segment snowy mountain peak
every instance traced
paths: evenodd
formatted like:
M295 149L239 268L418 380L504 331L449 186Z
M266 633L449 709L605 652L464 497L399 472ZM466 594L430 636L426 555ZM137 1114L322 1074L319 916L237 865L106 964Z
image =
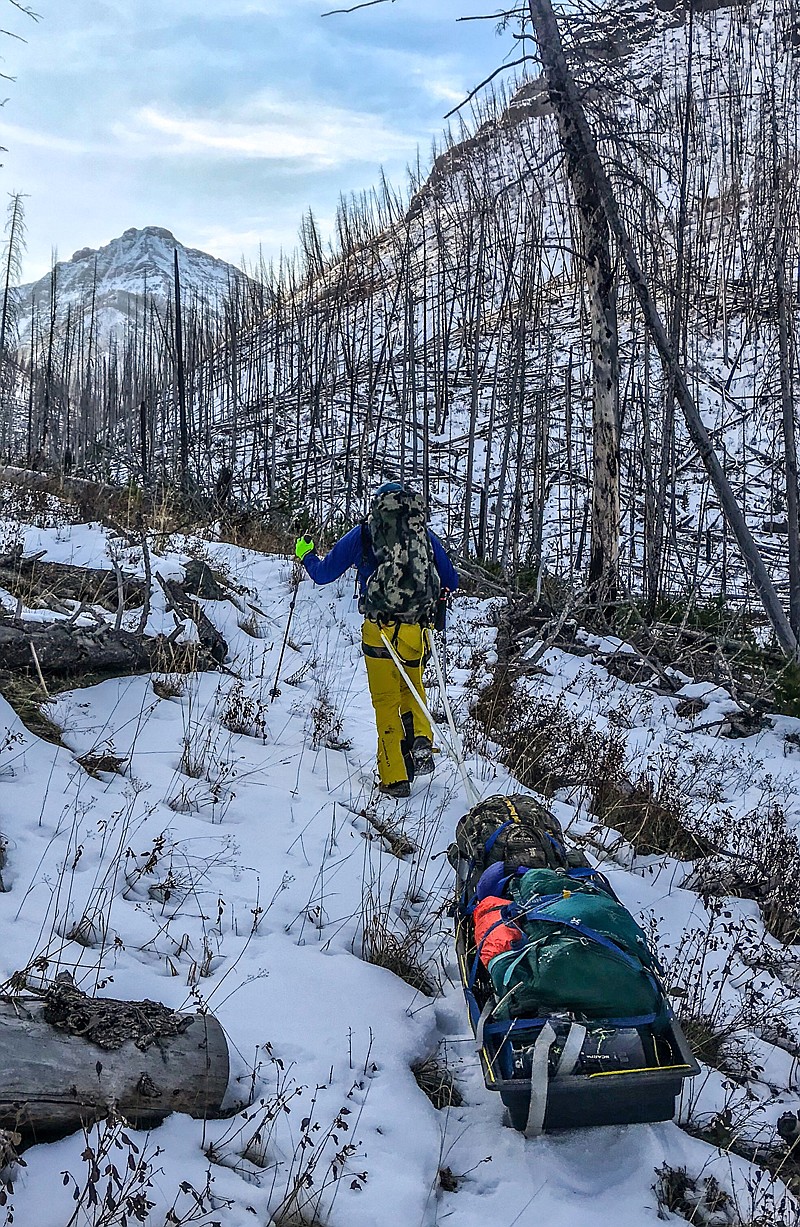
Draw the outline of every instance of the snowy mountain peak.
M84 247L75 252L69 261L58 262L55 267L56 318L63 325L68 315L73 324L82 318L84 329L90 327L93 318L98 343L103 346L115 336L119 338L132 321L142 318L145 301L162 310L174 291L174 255L178 253L184 300L199 302L213 309L224 300L232 285L245 276L239 269L201 250L184 246L167 228L146 225L142 230L133 226L101 248ZM52 274L47 274L38 281L19 288L20 314L20 345L30 348L34 319L49 319L53 279Z

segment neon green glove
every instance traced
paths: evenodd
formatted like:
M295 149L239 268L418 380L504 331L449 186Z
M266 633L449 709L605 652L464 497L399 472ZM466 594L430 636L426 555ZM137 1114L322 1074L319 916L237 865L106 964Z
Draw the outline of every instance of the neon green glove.
M302 561L307 554L314 551L314 543L310 536L304 535L297 540L295 551L296 558Z

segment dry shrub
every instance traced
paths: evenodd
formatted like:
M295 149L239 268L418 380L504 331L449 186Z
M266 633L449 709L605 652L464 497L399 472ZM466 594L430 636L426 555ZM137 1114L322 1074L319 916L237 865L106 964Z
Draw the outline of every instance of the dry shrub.
M38 680L24 674L6 675L0 674L0 692L13 709L27 729L38 737L55 745L64 746L62 728L51 719L44 709L42 688ZM51 681L50 686L52 692L56 693L59 687Z
M237 624L239 629L250 637L256 639L264 639L267 635L266 629L254 611L252 611L248 614L240 617Z
M99 779L102 773L106 773L124 775L128 759L117 756L113 751L113 747L109 746L106 750L92 751L77 757L76 761L94 778Z
M178 674L168 674L163 677L155 677L151 679L152 688L157 697L166 700L183 696L186 689L185 676Z
M582 719L571 712L562 697L556 700L536 698L510 688L507 675L501 675L500 680L492 682L482 693L474 710L475 717L488 719L487 731L501 743L503 763L525 787L549 796L559 788L584 784L604 749L604 739L589 720Z
M785 945L794 945L800 938L800 839L788 826L784 809L773 800L764 808L760 807L727 824L727 848L723 854L698 867L686 884L707 899L732 896L754 900L760 905L764 926L770 934Z
M729 1224L733 1227L741 1222L729 1194L723 1190L713 1176L697 1177L689 1176L686 1168L673 1168L666 1164L656 1170L657 1182L654 1188L659 1208L681 1216L698 1227L725 1227Z
M726 1036L715 1024L713 1019L705 1015L690 1016L680 1013L680 1022L691 1049L698 1061L723 1072L730 1072L726 1069L724 1053Z
M362 952L362 957L368 962L387 969L427 997L437 996L438 987L424 964L425 927L419 922L402 924L399 932L391 925L387 912L376 909L365 919Z
M319 685L311 710L312 734L312 746L315 750L324 747L334 750L345 750L350 748L351 742L342 738L343 720L330 696L329 688L325 685Z
M437 1053L412 1066L412 1072L419 1087L437 1110L461 1106L463 1099L452 1073L445 1062L441 1060Z
M605 742L602 752L594 764L588 782L591 788L591 810L607 825L619 831L640 855L669 855L681 860L691 860L707 856L715 850L714 845L687 826L688 811L683 797L676 763L672 760L663 761L658 783L644 773L633 779L627 769L624 743L618 735L612 735Z
M254 697L246 693L243 683L237 679L228 692L220 717L220 722L224 728L237 735L250 736L265 740L267 735L266 720L266 710L263 704Z
M624 739L620 732L601 733L590 720L572 713L564 699L537 698L514 688L507 669L498 669L491 683L481 692L472 714L484 723L487 732L502 744L502 762L524 786L547 796L564 787L587 788L592 812L607 825L619 831L639 854L667 854L683 860L708 855L715 847L687 825L688 811L682 795L677 765L671 761L664 762L657 785L647 774L632 776L627 765Z
M295 536L280 526L256 513L243 511L226 515L220 527L219 540L244 548L264 553L289 555L294 553Z

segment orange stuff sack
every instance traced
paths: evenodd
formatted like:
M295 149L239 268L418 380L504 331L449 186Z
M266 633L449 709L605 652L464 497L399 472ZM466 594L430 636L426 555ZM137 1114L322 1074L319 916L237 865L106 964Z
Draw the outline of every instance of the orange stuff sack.
M481 961L486 967L495 955L508 952L524 936L521 929L515 924L502 922L500 918L501 909L508 906L508 899L488 895L476 905L473 917L475 939Z

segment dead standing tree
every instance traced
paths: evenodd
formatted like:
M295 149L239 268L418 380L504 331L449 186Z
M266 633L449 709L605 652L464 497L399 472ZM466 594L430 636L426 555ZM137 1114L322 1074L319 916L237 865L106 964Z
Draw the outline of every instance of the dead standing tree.
M595 602L614 598L616 587L620 526L620 488L619 369L615 278L609 238L609 228L598 183L584 152L579 132L562 97L563 89L551 74L550 91L566 161L566 170L574 196L579 218L590 315L593 389L592 400L592 497L589 587Z
M688 432L715 490L726 521L736 540L753 583L784 652L794 658L798 653L798 642L752 535L714 448L649 288L631 241L621 218L612 186L601 161L576 83L567 65L558 25L550 0L529 0L528 7L542 65L548 80L550 98L559 122L559 130L568 133L569 147L581 162L582 174L591 185L624 263L631 284L642 310L647 330L656 348L686 422Z

